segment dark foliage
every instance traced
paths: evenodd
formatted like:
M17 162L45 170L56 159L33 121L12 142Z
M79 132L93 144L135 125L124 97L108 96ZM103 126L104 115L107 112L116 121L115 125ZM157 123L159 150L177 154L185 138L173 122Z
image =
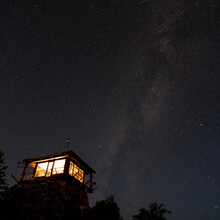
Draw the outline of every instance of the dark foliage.
M69 184L61 179L41 181L26 181L9 188L7 184L5 172L7 168L4 164L4 152L0 150L0 198L1 216L4 219L43 219L63 219L86 220L124 220L121 216L119 207L115 201L113 196L109 196L106 200L97 201L95 206L90 209L89 210L88 199L85 191L74 188L74 186ZM163 208L163 204L158 205L156 202L149 204L149 211L142 207L139 211L139 214L133 216L133 220L167 220L163 215L172 213L170 211Z
M3 195L8 186L6 178L5 170L8 168L4 165L4 152L0 150L0 200L2 200Z
M75 190L69 190L65 188L65 183L62 181L55 180L57 181L45 181L44 183L36 181L29 181L24 184L18 184L10 188L4 195L4 199L0 201L0 204L2 208L2 214L5 219L63 219L86 220L123 220L120 214L120 210L112 195L105 200L98 201L95 206L91 208L82 209L80 205L84 204L79 200L87 200ZM143 208L139 210L139 214L133 216L133 220L167 220L164 216L166 214L171 214L171 212L163 208L163 204L151 203L149 206L149 211Z
M10 188L10 189L6 194L4 198L4 202L5 210L13 210L13 212L6 211L5 215L5 219L13 219L17 218L22 219L71 219L84 220L87 215L88 210L82 210L81 207L82 202L79 200L84 198L75 190L71 190L65 187L65 182L61 181L45 181L44 183L37 181L31 181L20 185L18 184Z
M90 219L93 220L123 220L120 214L120 209L119 209L117 204L114 200L114 198L112 195L105 200L98 201L94 207L92 209L91 207L90 215Z
M114 202L114 198L115 197L111 196L104 200L97 202L93 208L89 209L82 209L78 203L80 199L79 194L75 193L70 194L69 195L70 191L67 192L61 182L57 181L52 183L50 181L44 183L44 184L32 181L33 182L26 183L22 185L16 185L9 190L5 196L2 206L5 211L4 215L4 219L63 219L86 220L123 220L120 215L118 206L116 202ZM7 211L9 210L13 210L13 212Z
M156 202L149 204L149 210L144 209L146 208L141 208L138 215L134 215L133 218L133 220L166 220L166 217L165 219L164 214L171 214L171 211L167 210L163 208L163 204L158 205Z

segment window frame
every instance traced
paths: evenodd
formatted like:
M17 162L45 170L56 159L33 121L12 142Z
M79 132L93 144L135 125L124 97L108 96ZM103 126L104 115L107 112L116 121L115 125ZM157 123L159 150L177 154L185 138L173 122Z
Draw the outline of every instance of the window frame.
M77 164L73 162L75 161L70 160L69 164L68 173L69 175L73 177L78 181L83 184L84 184L85 176L85 171L82 169L77 165L75 165ZM81 178L78 177L82 176L81 177ZM77 170L76 172L74 171Z
M65 169L67 161L67 158L58 158L60 159L55 159L46 161L38 162L36 163L36 167L34 173L33 177L34 175L34 178L48 177L46 178L56 175L63 174L65 173ZM65 160L63 168L63 171L59 173L54 173L54 165L56 161L60 161L58 160ZM38 166L43 163L47 163L47 167L45 171L38 171ZM49 169L50 174L48 176L48 169L51 162L52 164L52 165L51 169ZM40 172L45 172L44 175L38 176L37 173Z

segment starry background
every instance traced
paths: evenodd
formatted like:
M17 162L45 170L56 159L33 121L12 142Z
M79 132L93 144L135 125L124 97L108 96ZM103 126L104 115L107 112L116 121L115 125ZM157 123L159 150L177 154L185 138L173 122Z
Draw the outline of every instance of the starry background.
M148 206L148 202L164 203L166 208L174 212L168 219L191 220L220 219L220 177L219 124L220 120L219 59L219 20L218 13L219 1L209 0L175 0L97 1L48 0L40 1L26 0L12 1L1 1L0 15L0 149L5 150L5 162L8 167L7 171L8 181L11 185L16 183L9 175L20 175L21 169L16 168L18 161L26 158L54 153L64 146L66 138L71 138L70 148L98 172L94 177L99 187L90 197L91 206L98 200L104 199L113 193L125 220L131 219L131 215L137 214L139 208Z

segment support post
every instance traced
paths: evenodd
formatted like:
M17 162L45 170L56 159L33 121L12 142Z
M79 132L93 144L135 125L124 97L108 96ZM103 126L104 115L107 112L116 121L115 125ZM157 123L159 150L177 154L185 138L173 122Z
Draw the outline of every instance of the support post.
M69 150L70 139L67 139L66 141L67 153Z
M90 181L89 179L90 185L91 190L93 186L92 173L90 173Z
M32 179L34 179L37 167L38 163L36 163L34 169L32 176Z
M28 163L26 163L23 171L21 176L20 181L23 181L28 167Z
M67 157L66 160L64 169L64 173L68 175L69 173L70 159L70 157Z

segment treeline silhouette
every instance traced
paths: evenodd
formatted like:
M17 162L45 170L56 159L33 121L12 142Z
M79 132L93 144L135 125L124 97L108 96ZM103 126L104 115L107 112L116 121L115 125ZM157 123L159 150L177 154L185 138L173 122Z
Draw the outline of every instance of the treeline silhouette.
M0 213L0 219L37 219L43 220L50 219L62 219L85 220L123 220L118 205L114 200L114 196L109 196L106 200L97 201L95 205L89 209L81 209L79 202L78 194L70 191L66 192L62 186L63 182L55 181L47 181L43 184L36 181L30 181L23 185L17 184L11 187L8 187L5 172L7 168L4 164L4 152L0 150L0 206L2 211ZM170 211L163 208L163 204L151 203L149 205L149 209L141 208L138 214L132 216L132 220L166 220L165 215L171 213Z

